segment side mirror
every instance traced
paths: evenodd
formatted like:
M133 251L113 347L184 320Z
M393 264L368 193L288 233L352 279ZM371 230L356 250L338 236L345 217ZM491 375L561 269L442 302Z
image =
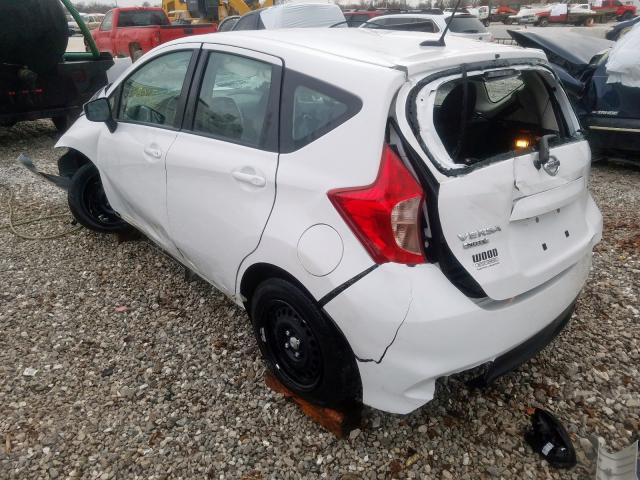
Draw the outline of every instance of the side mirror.
M98 98L89 102L84 105L84 109L86 117L89 121L105 123L111 133L115 132L117 126L117 122L113 118L110 104L107 98Z

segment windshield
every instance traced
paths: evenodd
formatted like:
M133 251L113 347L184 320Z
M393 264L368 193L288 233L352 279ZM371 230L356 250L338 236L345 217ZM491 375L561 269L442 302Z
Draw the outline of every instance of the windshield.
M160 11L121 11L119 19L119 27L133 27L155 25L169 25L169 22L165 15Z
M486 28L477 17L471 16L458 16L456 15L453 19L450 17L445 20L446 22L451 24L450 27L450 31L456 33L483 33L488 32Z

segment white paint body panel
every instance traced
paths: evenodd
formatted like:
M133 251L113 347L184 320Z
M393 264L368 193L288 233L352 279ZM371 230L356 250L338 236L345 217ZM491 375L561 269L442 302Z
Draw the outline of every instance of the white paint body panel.
M146 233L157 243L175 254L167 227L166 190L166 173L165 164L167 153L177 137L176 131L136 124L120 123L115 133L105 131L99 138L97 152L103 184L112 207L127 221Z
M213 283L227 295L234 295L237 269L244 257L256 248L273 204L275 193L275 178L277 166L277 154L258 150L209 138L204 138L188 133L181 133L167 159L167 204L170 229L175 242L190 268ZM266 183L262 186L255 186L235 180L232 173L237 171L245 171L263 178Z
M240 51L257 58L276 57L287 67L356 94L363 100L360 112L325 135L292 153L271 153L182 132L156 132L154 128L120 125L114 136L102 125L80 118L56 145L76 149L98 166L111 204L135 225L242 305L239 287L244 273L253 265L265 263L280 267L298 280L317 301L373 266L374 262L326 196L330 189L370 185L378 173L388 116L395 116L403 132L410 132L404 113L407 90L422 76L469 62L513 58L544 59L543 53L448 37L446 47L419 47L426 34L398 32L375 32L358 29L306 29L225 33L188 38L192 45ZM564 171L559 181L539 177L511 161L500 162L459 177L447 177L426 161L440 187L441 218L447 239L453 246L462 224L474 229L498 222L510 227L500 240L501 268L479 280L492 298L476 301L466 297L447 279L436 263L414 266L387 264L379 266L326 302L325 309L346 338L358 360L365 403L386 411L406 413L431 400L436 378L489 361L530 338L556 318L577 297L589 270L591 246L600 239L601 216L585 187L589 172L587 144L576 143L563 158ZM540 253L524 257L515 254L529 247L527 233L534 213L545 222L549 245L555 249L563 239L556 238L570 220L578 241L559 255L544 258ZM122 74L108 94L137 66L161 52L188 44L181 39L153 50ZM266 180L261 187L238 183L231 174L238 169L258 173ZM152 162L144 156L144 147L154 145L164 153ZM415 137L406 134L408 142L419 152ZM578 153L581 161L572 166L572 154ZM565 182L573 186L563 192Z
M303 233L298 243L298 257L304 269L313 276L324 276L330 274L338 266L342 259L344 252L344 245L342 239L336 230L328 225L321 224L312 226Z
M553 321L577 296L586 280L591 263L591 253L568 270L550 282L527 294L507 302L489 302L485 305L478 305L455 289L435 266L424 265L411 268L389 264L383 265L361 280L360 291L351 294L350 303L354 306L372 302L381 308L390 303L400 301L395 296L397 289L388 288L398 282L411 287L413 293L404 302L396 307L396 317L388 320L399 333L381 362L358 362L363 384L363 402L370 406L395 413L409 413L432 399L437 378L475 367L496 358L527 340ZM339 296L327 306L338 309L345 315L354 315L361 309L351 310L343 303L331 307L332 303L342 301ZM362 320L360 333L367 333L368 329L378 328L377 323L371 323L371 319ZM385 289L376 289L373 297L370 290L380 283L387 285Z

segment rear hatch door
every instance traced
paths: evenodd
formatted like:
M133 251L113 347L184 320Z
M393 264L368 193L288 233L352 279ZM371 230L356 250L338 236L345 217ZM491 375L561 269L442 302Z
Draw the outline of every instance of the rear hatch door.
M491 299L504 300L534 289L576 263L589 252L599 232L600 214L593 214L594 206L587 187L590 164L590 148L579 132L579 126L566 97L550 72L541 67L510 68L467 72L467 103L474 103L474 107L464 106L454 96L465 97L462 75L456 74L440 78L435 75L414 83L399 99L396 114L405 117L406 122L398 121L401 129L438 182L437 209L442 233L452 254ZM540 136L556 132L557 138L551 141L549 163L538 166L537 142ZM460 142L456 137L462 129L466 140ZM461 115L465 116L466 127L460 124ZM453 121L448 130L442 126Z

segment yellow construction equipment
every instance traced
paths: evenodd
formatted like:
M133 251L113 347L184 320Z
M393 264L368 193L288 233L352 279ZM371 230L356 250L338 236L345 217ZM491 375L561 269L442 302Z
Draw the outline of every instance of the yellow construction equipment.
M262 4L257 0L248 4L243 0L218 0L217 19L214 12L207 8L211 0L205 0L200 2L184 0L162 0L162 7L169 17L172 22L180 20L190 21L193 23L216 23L231 15L243 15L255 9L271 6L273 5L273 0L265 0ZM200 7L195 6L197 3Z

